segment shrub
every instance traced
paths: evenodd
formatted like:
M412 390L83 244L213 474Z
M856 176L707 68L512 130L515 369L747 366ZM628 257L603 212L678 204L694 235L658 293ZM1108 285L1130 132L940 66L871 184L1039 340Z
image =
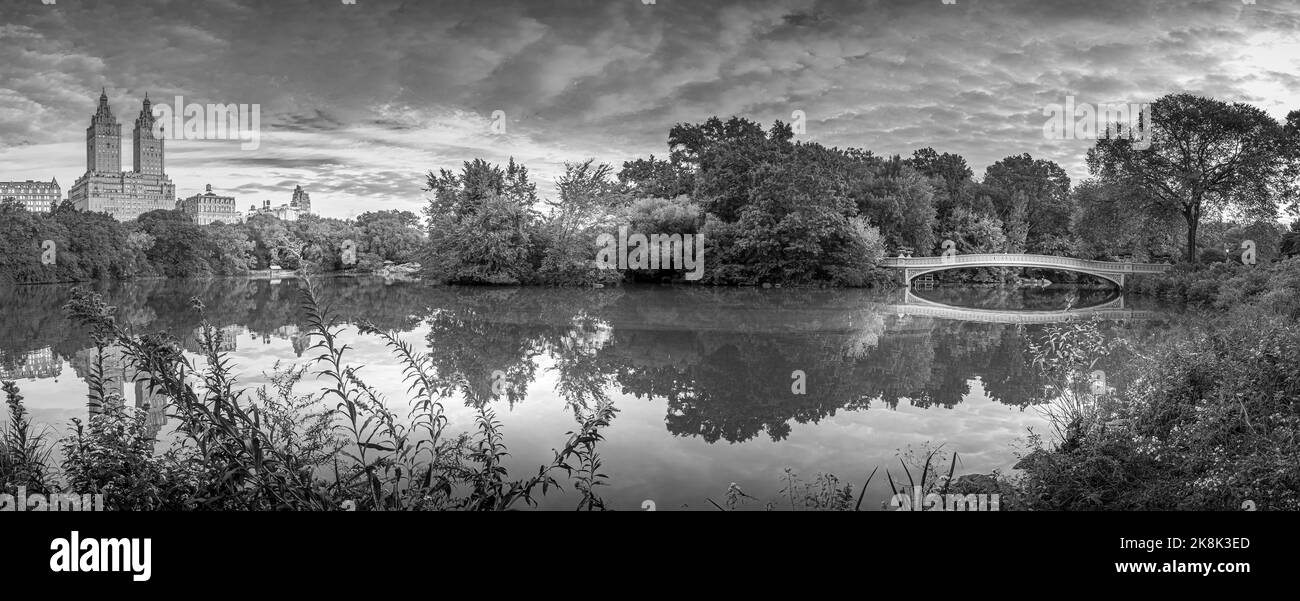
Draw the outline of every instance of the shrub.
M25 487L29 493L44 494L50 492L51 478L48 466L49 451L44 433L33 432L31 422L18 387L14 382L5 381L3 385L9 419L0 438L0 492L16 495L18 487Z
M1167 346L1151 357L1137 359L1140 377L1131 387L1115 393L1085 394L1077 412L1064 416L1054 445L1045 445L1040 437L1031 436L1030 450L1017 466L1024 474L1011 484L1031 509L1172 509L1233 510L1249 500L1266 509L1300 510L1300 443L1295 436L1300 429L1300 323L1296 322L1295 284L1300 280L1298 265L1286 264L1268 269L1244 271L1222 286L1220 305L1232 291L1243 291L1231 313L1181 341ZM1097 351L1064 338L1048 349L1069 349L1079 357L1097 356ZM1076 368L1074 377L1051 372L1059 383L1080 375ZM1260 277L1271 276L1261 286ZM1057 400L1068 396L1058 391Z
M65 441L65 472L79 494L105 493L105 505L111 509L332 510L347 508L382 510L438 509L503 510L522 504L535 505L538 496L560 486L559 475L570 477L581 494L579 509L604 508L596 489L605 483L596 448L616 411L606 400L589 409L575 410L579 424L552 462L524 480L510 480L502 463L507 454L499 424L488 407L480 407L477 435L448 436L442 402L455 386L433 374L431 358L394 335L363 326L363 334L380 336L403 364L411 398L409 416L401 418L346 360L347 347L338 339L343 327L319 306L310 283L303 290L314 368L327 385L320 396L301 396L292 392L303 370L279 371L272 378L272 390L260 389L255 403L233 378L216 329L204 319L200 341L207 367L197 372L177 340L161 334L135 336L119 326L112 311L97 294L77 289L65 310L90 331L100 348L110 344L120 347L134 368L149 375L150 390L167 398L168 415L178 420L176 446L156 456L142 414L121 407L120 398L102 393L101 370L92 366L91 402L101 410ZM201 374L201 385L194 385L192 374Z

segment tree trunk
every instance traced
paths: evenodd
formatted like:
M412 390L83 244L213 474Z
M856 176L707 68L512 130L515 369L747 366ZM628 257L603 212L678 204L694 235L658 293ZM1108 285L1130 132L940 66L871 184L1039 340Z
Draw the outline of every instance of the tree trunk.
M1184 210L1184 216L1187 222L1187 245L1186 258L1188 262L1193 264L1197 263L1197 234L1199 222L1199 199Z

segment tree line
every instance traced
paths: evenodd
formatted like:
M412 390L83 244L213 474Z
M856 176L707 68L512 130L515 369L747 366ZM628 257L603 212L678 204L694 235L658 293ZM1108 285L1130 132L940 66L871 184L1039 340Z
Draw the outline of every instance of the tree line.
M352 221L306 215L295 221L283 221L271 215L256 215L241 223L198 225L181 210L157 210L148 212L129 222L120 222L107 214L78 211L66 200L47 213L32 213L11 199L0 200L0 278L20 283L62 282L129 279L140 277L182 277L236 276L277 266L285 270L332 271L346 269L371 270L387 261L402 263L415 260L424 246L423 232L414 212L390 210L364 213ZM355 247L355 261L344 261L344 244L350 240ZM53 242L53 255L46 255L46 241Z
M625 161L620 168L592 160L566 164L554 198L540 198L528 168L512 159L504 166L478 159L425 175L423 219L408 211L373 211L350 221L309 216L292 223L257 215L243 223L197 226L180 211L153 211L123 225L106 216L76 212L66 201L48 214L27 214L16 201L0 203L0 273L17 282L234 275L271 267L328 271L354 267L344 259L343 242L354 241L358 269L369 269L386 262L421 261L425 278L458 284L530 284L582 286L681 279L683 273L666 269L602 270L595 260L598 239L623 227L645 234L703 234L705 254L703 283L728 285L869 286L892 279L876 266L884 256L901 252L934 255L951 239L960 253L1006 252L1069 256L1086 259L1197 263L1225 262L1250 240L1261 262L1300 254L1300 219L1287 228L1279 223L1283 214L1300 215L1300 110L1279 122L1254 106L1172 93L1149 105L1151 131L1127 130L1119 123L1115 135L1098 140L1086 156L1091 177L1075 185L1060 164L1024 153L1008 156L988 166L979 180L962 156L923 147L906 158L797 140L790 125L778 121L768 128L741 116L673 126L668 134L668 154ZM53 239L59 252L56 266L40 262L43 241Z
M1287 229L1279 221L1286 212L1297 215L1297 184L1300 180L1300 110L1281 124L1254 106L1172 93L1150 105L1152 131L1131 131L1118 124L1115 136L1098 140L1087 156L1090 178L1075 185L1060 164L1021 153L990 164L978 182L964 157L925 147L908 157L875 155L870 150L830 148L815 142L796 141L791 126L778 121L768 128L740 116L673 126L668 135L668 155L625 161L620 169L591 160L566 164L556 199L539 200L527 168L511 159L504 168L477 158L456 171L429 172L424 190L432 194L425 209L429 246L425 275L442 282L480 284L595 284L625 279L658 281L680 276L664 270L612 273L599 271L592 263L597 238L622 226L648 234L703 234L707 251L705 283L728 285L870 285L888 278L875 266L883 256L903 250L922 256L937 254L943 241L952 240L961 253L1002 252L1071 256L1086 259L1198 263L1226 261L1250 239L1261 262L1300 254L1300 219Z

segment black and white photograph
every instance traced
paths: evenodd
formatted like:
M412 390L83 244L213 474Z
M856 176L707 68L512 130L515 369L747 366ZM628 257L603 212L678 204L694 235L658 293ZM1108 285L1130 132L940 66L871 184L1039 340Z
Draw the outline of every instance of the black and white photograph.
M507 524L453 512L624 512L618 523L695 532L743 519L748 530L813 528L810 513L854 513L815 521L824 535L930 541L937 552L965 527L1024 532L1072 522L1096 561L1065 573L1084 581L1250 583L1279 545L1244 533L1300 513L1300 2L1292 0L133 0L0 0L0 533L24 523L51 531L19 554L53 583L95 576L123 584L198 574L168 531L234 539L243 517L283 515L282 549L311 552L294 534L335 519L395 545L458 524ZM618 537L620 525L590 515L564 519L590 538ZM984 534L967 539L1021 554L1030 544ZM1124 527L1138 514L1161 520L1162 530ZM508 518L513 538L544 518ZM699 548L701 560L745 551ZM1113 525L1116 537L1077 524Z

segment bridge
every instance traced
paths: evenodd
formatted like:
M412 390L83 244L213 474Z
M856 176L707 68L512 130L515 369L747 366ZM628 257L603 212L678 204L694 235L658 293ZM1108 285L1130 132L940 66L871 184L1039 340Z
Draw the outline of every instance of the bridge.
M880 262L883 267L903 270L904 282L909 288L914 278L930 273L961 268L994 267L1017 268L1043 268L1084 273L1108 280L1123 290L1127 276L1134 275L1162 273L1172 268L1170 264L1160 264L1096 261L1054 256L1023 254L996 253L984 254L949 255L932 257L889 257Z
M911 293L910 288L904 292L903 304L884 305L881 310L887 314L938 318L989 323L1014 324L1043 324L1095 318L1115 321L1156 319L1162 315L1157 312L1126 309L1123 295L1104 303L1090 307L1048 311L980 309L958 307L927 300Z

